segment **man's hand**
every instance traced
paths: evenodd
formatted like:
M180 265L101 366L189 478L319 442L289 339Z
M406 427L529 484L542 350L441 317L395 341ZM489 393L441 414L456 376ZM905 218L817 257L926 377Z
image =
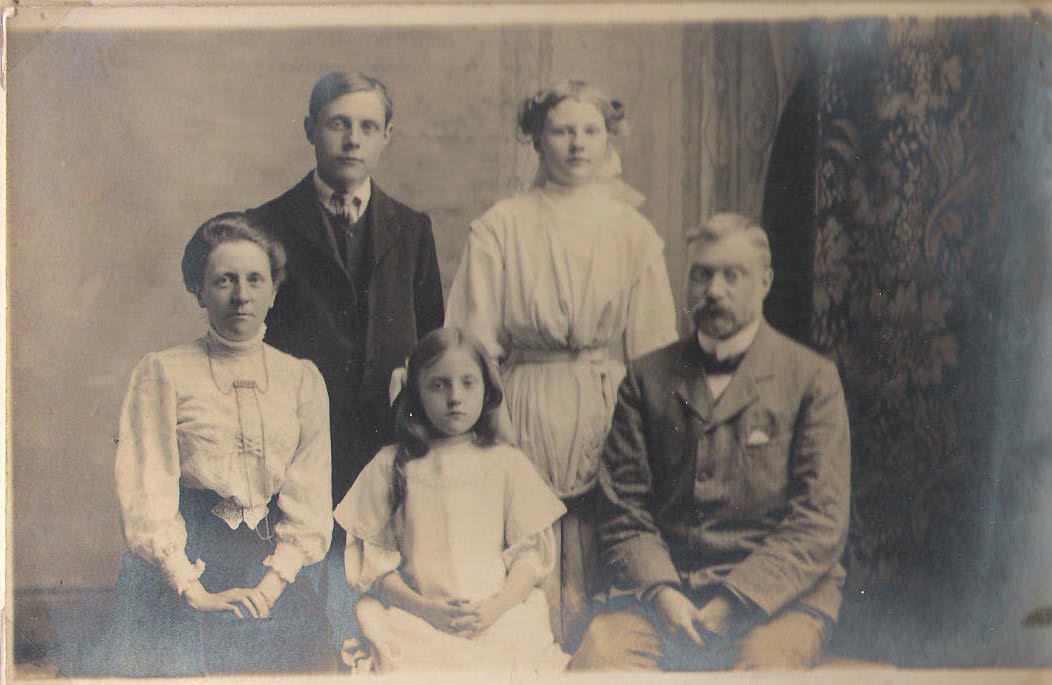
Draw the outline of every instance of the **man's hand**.
M685 639L703 649L707 646L695 627L695 621L697 617L697 610L692 601L677 589L670 586L664 586L659 590L652 600L659 616L664 624L664 629L672 636Z
M709 646L705 641L704 634L708 633L722 638L729 634L735 607L734 602L724 595L718 595L701 607L695 607L692 601L681 592L669 585L660 589L653 599L656 608L665 625L666 629L671 635L686 639L703 649Z
M695 623L705 631L709 632L721 637L726 637L730 631L731 621L734 611L734 603L722 594L718 594L695 612Z

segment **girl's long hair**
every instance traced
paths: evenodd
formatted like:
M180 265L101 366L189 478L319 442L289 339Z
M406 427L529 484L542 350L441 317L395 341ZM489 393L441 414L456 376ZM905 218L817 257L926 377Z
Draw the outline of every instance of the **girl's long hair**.
M395 429L396 451L394 460L390 510L396 515L404 505L406 493L406 466L409 461L422 457L428 452L430 441L437 435L437 431L428 420L421 401L420 384L423 373L445 353L458 348L468 351L478 364L482 376L484 389L483 407L479 418L473 427L474 444L485 447L498 443L499 413L503 399L503 392L497 368L478 339L465 330L453 326L434 330L425 336L410 355L407 365L407 378L398 409Z

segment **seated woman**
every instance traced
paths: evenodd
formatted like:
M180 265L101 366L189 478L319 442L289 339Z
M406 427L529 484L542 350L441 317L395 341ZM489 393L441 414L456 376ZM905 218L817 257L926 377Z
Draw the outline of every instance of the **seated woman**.
M213 218L200 227L186 246L182 264L185 285L209 315L207 334L191 343L147 355L135 368L122 410L115 473L124 533L128 548L118 580L116 619L102 670L119 675L200 675L225 672L315 670L334 666L328 624L311 586L298 576L304 566L322 560L331 538L330 452L328 399L323 380L312 362L296 359L263 343L264 320L284 275L285 251L240 213L229 213Z

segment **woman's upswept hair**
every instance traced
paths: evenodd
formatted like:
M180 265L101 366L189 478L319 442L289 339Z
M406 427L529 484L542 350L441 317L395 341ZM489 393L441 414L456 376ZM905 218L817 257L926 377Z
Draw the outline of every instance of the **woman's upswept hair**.
M198 294L202 287L207 260L212 251L222 243L242 240L255 243L267 254L270 263L271 277L276 289L282 284L286 277L286 252L281 243L267 234L265 230L253 221L244 212L228 212L209 219L197 229L185 247L181 265L183 278L186 289L193 294Z
M421 380L424 372L449 350L462 349L470 353L477 363L482 377L484 394L481 415L472 429L475 444L484 447L492 446L499 441L499 418L504 395L496 365L489 357L481 342L467 331L456 327L446 327L434 330L421 339L408 359L406 384L403 390L397 414L395 430L396 449L391 498L392 512L397 512L404 503L406 491L406 464L410 461L424 456L428 451L430 441L437 436L437 430L427 418L421 399Z
M582 80L567 79L539 91L524 100L520 105L517 118L518 129L524 140L531 140L536 148L546 125L548 113L562 101L572 99L593 104L603 115L608 133L614 134L627 133L627 125L625 108L619 100L609 98L599 89Z

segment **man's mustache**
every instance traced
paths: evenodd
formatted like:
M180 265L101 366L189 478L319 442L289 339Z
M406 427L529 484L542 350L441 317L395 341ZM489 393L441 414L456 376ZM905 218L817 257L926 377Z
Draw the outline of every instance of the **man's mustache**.
M694 317L700 317L709 318L722 315L730 315L732 312L728 309L720 305L712 303L700 302L692 307L687 306L687 313Z

